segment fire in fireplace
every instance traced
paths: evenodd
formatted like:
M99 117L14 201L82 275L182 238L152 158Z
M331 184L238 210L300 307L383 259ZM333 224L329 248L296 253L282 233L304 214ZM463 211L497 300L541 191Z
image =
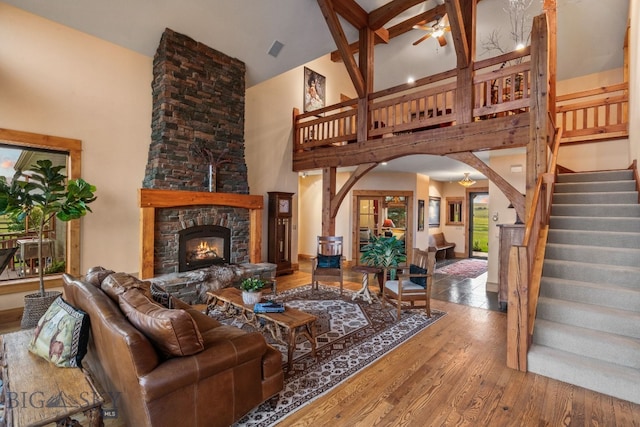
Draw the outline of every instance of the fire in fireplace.
M179 263L178 267L180 272L188 271L217 264L226 264L230 263L230 254L231 230L225 227L214 225L198 225L179 231Z

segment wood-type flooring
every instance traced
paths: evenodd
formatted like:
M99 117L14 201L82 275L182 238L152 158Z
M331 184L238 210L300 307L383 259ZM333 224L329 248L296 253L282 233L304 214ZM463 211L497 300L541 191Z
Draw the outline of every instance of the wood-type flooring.
M431 307L447 312L446 316L367 368L285 419L279 426L493 426L640 426L640 406L535 374L519 372L506 367L506 313L433 299ZM310 273L297 271L290 275L279 276L277 282L279 291L310 283ZM4 332L20 328L18 324L0 324L0 331ZM126 425L118 420L106 419L105 426L120 427ZM345 288L356 290L361 285L354 281L345 282Z

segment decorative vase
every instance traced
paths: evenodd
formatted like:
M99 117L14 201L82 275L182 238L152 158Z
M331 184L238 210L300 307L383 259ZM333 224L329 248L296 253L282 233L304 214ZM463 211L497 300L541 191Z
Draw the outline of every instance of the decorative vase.
M46 291L44 297L39 293L25 295L24 300L25 305L21 322L21 329L27 329L34 328L37 324L39 320L45 313L55 299L62 295L62 293L58 291Z
M253 292L243 291L242 293L243 303L246 305L254 305L262 300L262 293L261 291Z

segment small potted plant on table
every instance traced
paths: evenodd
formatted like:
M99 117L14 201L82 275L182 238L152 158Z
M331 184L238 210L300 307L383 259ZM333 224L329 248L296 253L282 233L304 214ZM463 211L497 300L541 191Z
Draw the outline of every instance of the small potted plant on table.
M242 291L242 296L244 304L249 305L254 305L261 301L262 295L262 289L265 285L265 282L261 279L257 277L250 277L242 280L240 287Z

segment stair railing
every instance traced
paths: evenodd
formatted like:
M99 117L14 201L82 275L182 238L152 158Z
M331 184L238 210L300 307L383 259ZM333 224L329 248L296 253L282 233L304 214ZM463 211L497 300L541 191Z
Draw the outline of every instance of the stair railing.
M508 282L507 343L507 367L527 372L527 353L531 342L542 273L551 207L551 200L556 179L557 157L562 133L561 129L555 129L555 135L553 143L550 149L550 157L547 172L540 174L537 181L525 227L525 232L522 244L512 246L509 253Z

